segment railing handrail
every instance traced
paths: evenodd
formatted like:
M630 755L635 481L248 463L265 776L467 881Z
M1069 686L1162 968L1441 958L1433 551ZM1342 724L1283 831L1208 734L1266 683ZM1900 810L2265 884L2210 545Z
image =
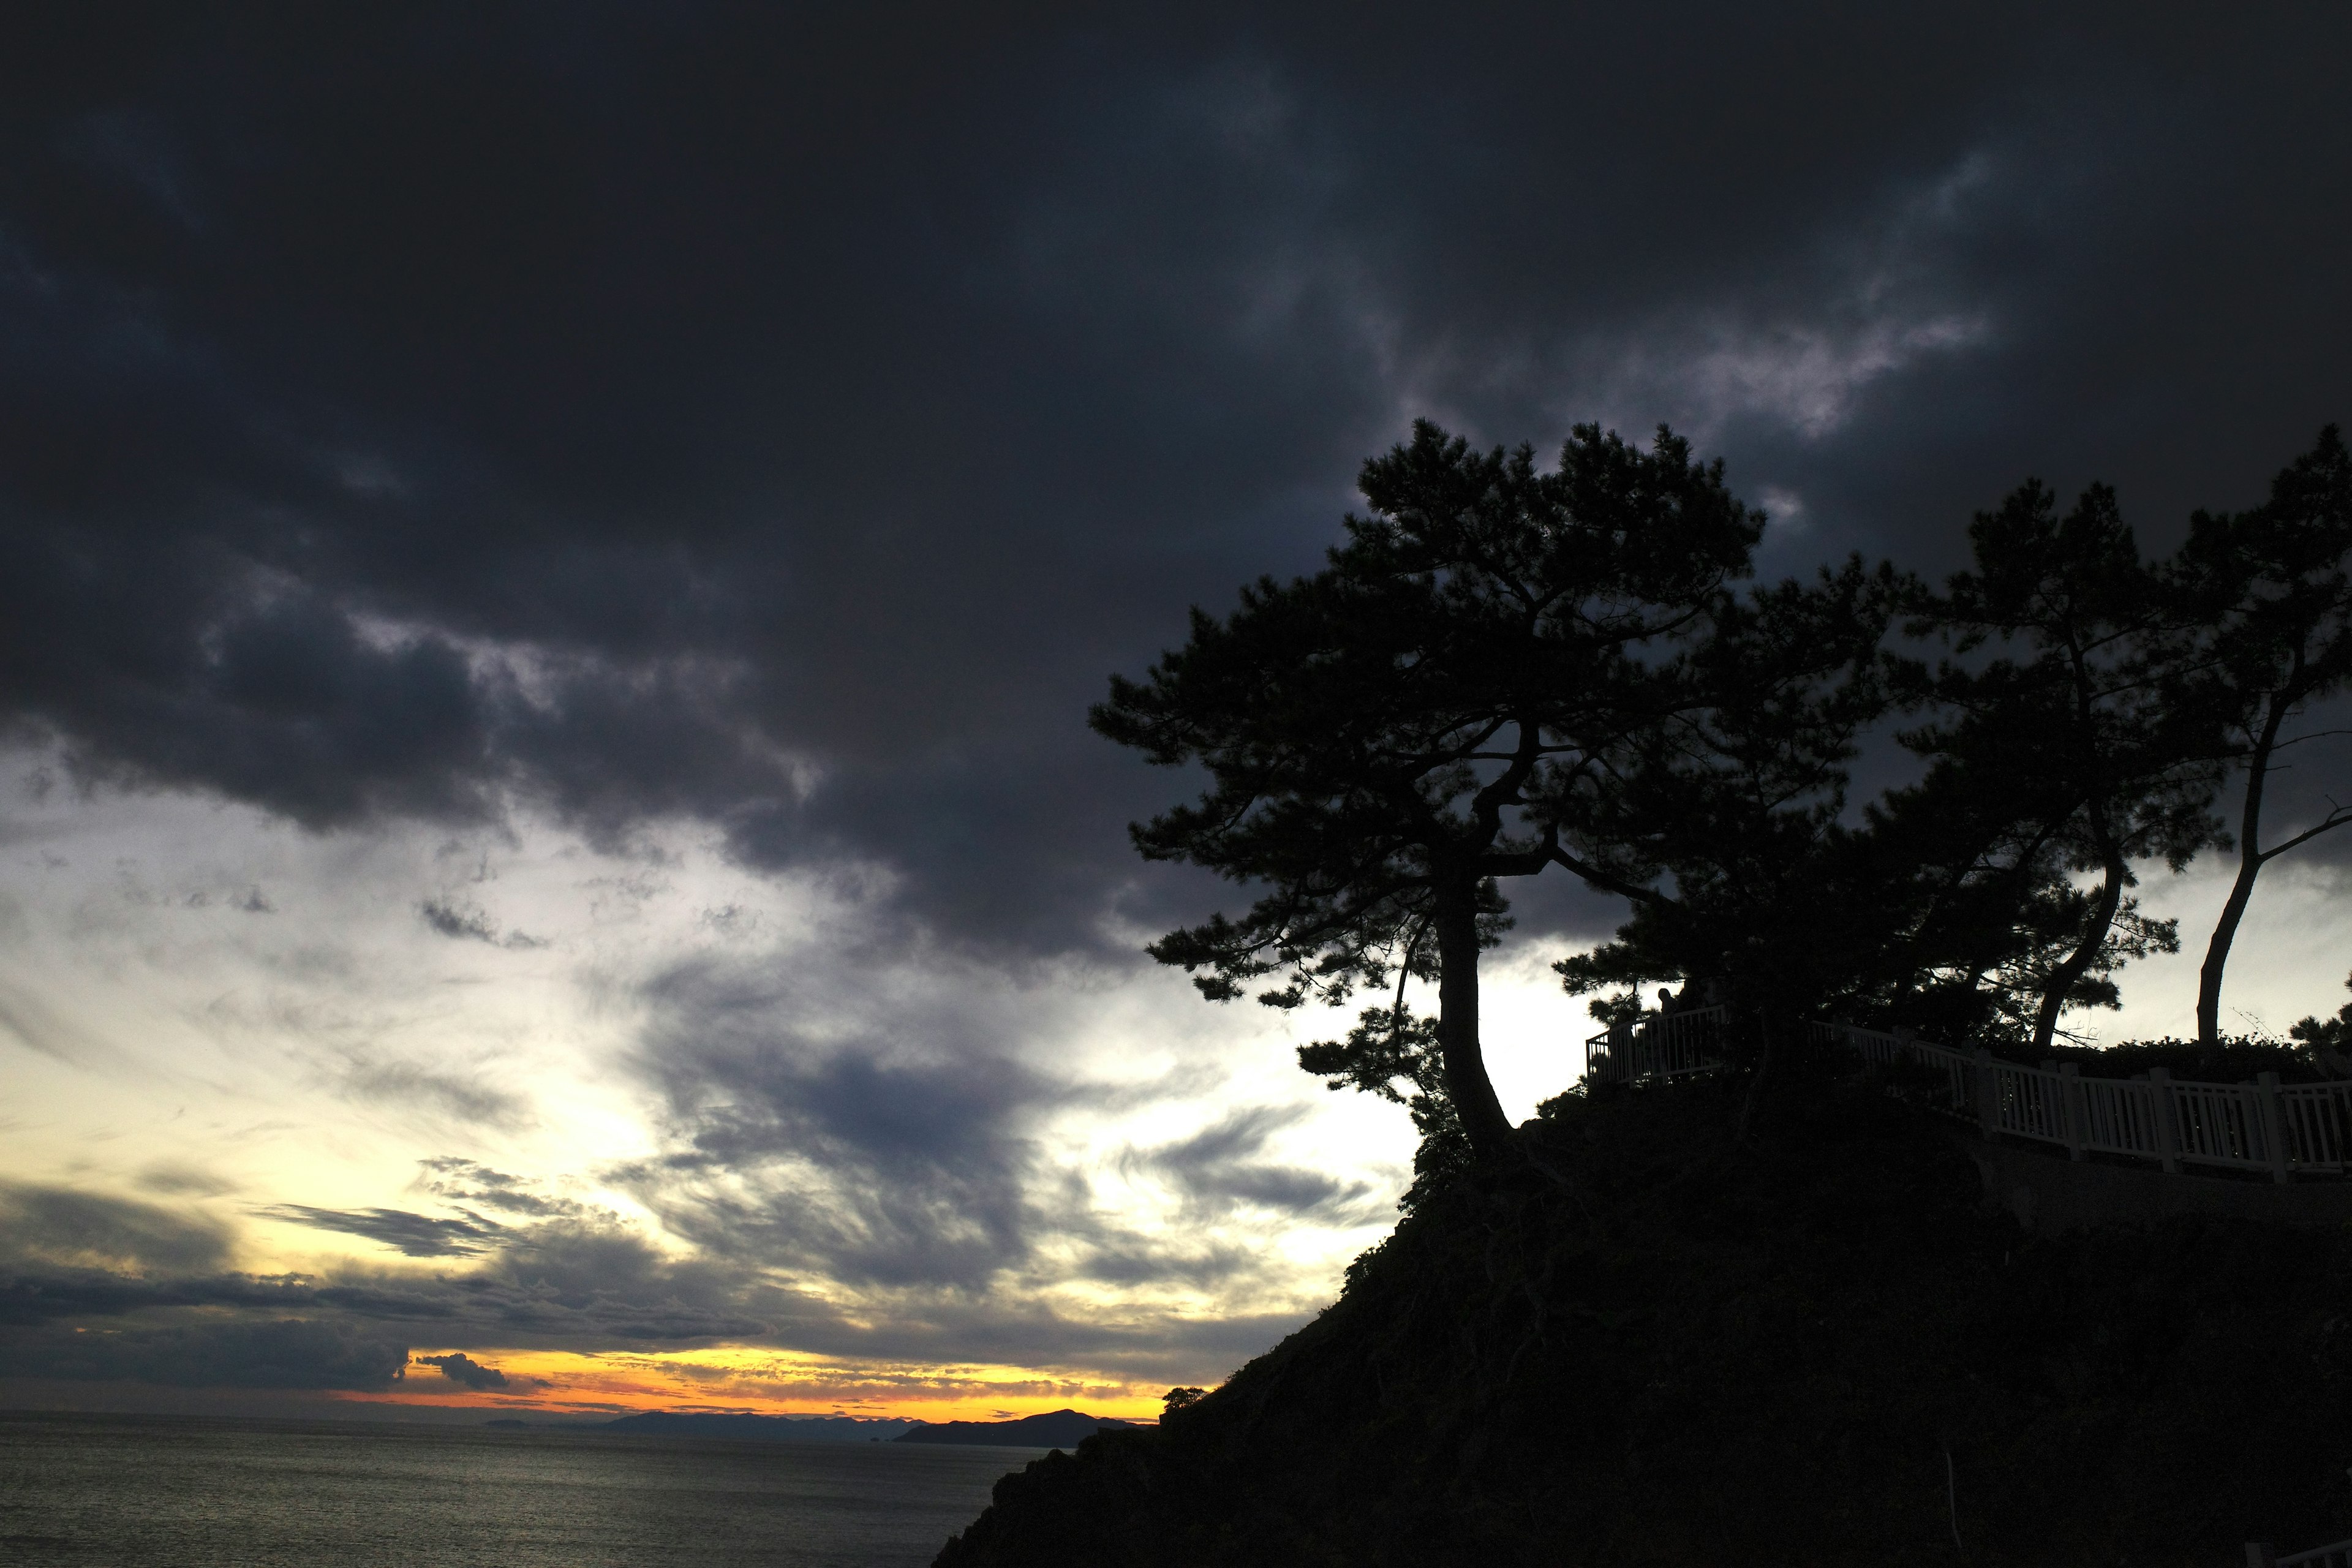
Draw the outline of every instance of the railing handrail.
M1979 1121L1989 1137L2010 1135L2064 1145L2075 1159L2088 1152L2158 1160L2168 1173L2189 1163L2271 1174L2283 1183L2296 1170L2352 1174L2352 1083L2281 1084L2273 1071L2239 1085L2174 1079L2159 1067L2128 1079L2082 1077L2077 1063L2053 1063L2038 1068L1995 1058L1983 1047L1969 1054L1896 1033L1823 1022L1812 1026L1815 1038L1827 1037L1870 1059L1890 1063L1900 1058L1946 1074L1947 1110Z
M1646 1081L1662 1081L1716 1071L1723 1065L1711 1049L1729 1015L1728 1007L1717 1005L1662 1012L1646 1012L1634 1020L1615 1025L1586 1040L1585 1080L1630 1084Z
M1587 1038L1587 1047L1603 1047L1613 1039L1630 1032L1636 1033L1653 1027L1661 1022L1704 1021L1718 1023L1727 1021L1730 1010L1727 1005L1718 1004L1689 1008L1679 1008L1672 1012L1643 1011L1636 1022L1616 1024Z
M1810 1032L1880 1063L1907 1062L1943 1075L1940 1110L1979 1122L1988 1138L2011 1136L2063 1146L2074 1160L2095 1154L2153 1161L2169 1173L2193 1164L2269 1175L2284 1183L2298 1172L2352 1175L2352 1082L2282 1085L2273 1071L2238 1084L2177 1079L2158 1067L2127 1079L2084 1077L2077 1063L2048 1063L2039 1068L1994 1057L1986 1047L1965 1052L1901 1033L1817 1021ZM1623 1084L1664 1081L1717 1071L1724 1065L1716 1047L1731 1009L1719 1005L1641 1015L1592 1036L1586 1042L1585 1080Z

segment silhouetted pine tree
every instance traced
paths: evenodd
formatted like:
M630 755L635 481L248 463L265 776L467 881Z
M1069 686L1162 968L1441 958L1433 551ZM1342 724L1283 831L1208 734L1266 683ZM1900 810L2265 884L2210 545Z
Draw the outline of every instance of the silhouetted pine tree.
M2266 848L2262 843L2268 782L2284 752L2315 737L2301 722L2310 707L2352 684L2352 459L2336 427L2329 426L2308 452L2277 476L2265 504L2236 514L2196 514L2189 539L2165 575L2192 617L2206 625L2206 651L2179 700L2213 706L2243 770L2235 845L2239 863L2231 889L2210 937L2200 976L2197 1015L2200 1040L2210 1046L2219 1042L2221 987L2228 957L2261 869L2272 860L2352 820L2352 805L2336 805Z
M2156 857L2178 870L2221 832L2208 810L2218 784L2216 724L2202 705L2180 700L2183 677L2200 655L2194 625L2144 563L2109 489L2095 485L2062 517L2049 490L2032 480L1970 526L1975 569L1952 575L1942 594L1916 593L1910 631L1941 636L1951 651L1932 672L1917 669L1916 694L1937 705L1937 716L1904 737L1934 765L1916 799L1955 804L1977 841L1948 862L1970 884L2014 900L2020 942L1979 970L1990 974L2003 963L2033 992L2032 1047L2047 1049L2063 1007L2104 999L2098 977L2119 955L2114 941L2138 862ZM2077 904L2065 875L2095 873L2096 889ZM2169 943L2169 929L2152 921L2135 927L2143 943ZM2052 930L2045 918L2056 911L2073 922Z
M1269 976L1261 1002L1291 1008L1314 996L1333 1004L1406 973L1437 981L1436 1076L1469 1148L1483 1158L1505 1146L1509 1129L1484 1068L1478 1032L1478 956L1507 923L1496 880L1561 866L1607 888L1625 885L1577 853L1546 805L1572 797L1674 697L1656 664L1705 627L1725 582L1746 572L1762 521L1726 489L1720 466L1694 463L1685 443L1663 429L1646 452L1588 425L1570 434L1555 471L1538 471L1531 447L1480 453L1423 421L1409 443L1367 463L1360 480L1370 514L1349 518L1324 571L1285 584L1261 579L1223 619L1195 610L1189 638L1137 681L1118 678L1090 719L1097 731L1164 765L1202 764L1210 779L1202 798L1131 829L1145 858L1193 863L1263 890L1244 913L1171 931L1150 949L1221 1001ZM1368 1014L1367 1025L1403 1023L1394 1005ZM1356 1071L1334 1055L1324 1070Z

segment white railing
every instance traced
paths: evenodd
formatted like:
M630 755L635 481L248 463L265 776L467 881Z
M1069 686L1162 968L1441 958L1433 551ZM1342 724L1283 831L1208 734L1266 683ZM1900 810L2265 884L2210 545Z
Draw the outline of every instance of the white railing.
M2075 1064L2046 1064L2039 1068L1998 1060L1983 1048L1969 1054L1893 1033L1826 1023L1811 1026L1815 1042L1839 1045L1882 1067L1905 1064L1928 1071L1938 1109L1979 1121L1988 1138L2008 1135L2063 1145L2077 1159L2089 1152L2150 1160L2175 1173L2186 1163L2267 1173L2283 1183L2297 1172L2346 1174L2352 1146L2352 1083L2281 1085L2274 1072L2235 1085L2173 1080L2161 1067L2128 1080L2082 1078Z
M1728 1016L1728 1007L1717 1005L1665 1013L1645 1013L1637 1022L1619 1025L1587 1039L1584 1078L1587 1083L1627 1084L1666 1080L1715 1070L1721 1066L1720 1044Z
M2245 1559L2248 1568L2352 1568L2352 1539L2290 1555L2279 1556L2268 1543L2248 1542L2245 1549Z
M2278 1091L2284 1126L2284 1139L2300 1163L2341 1171L2352 1169L2352 1085L2327 1084L2283 1085Z

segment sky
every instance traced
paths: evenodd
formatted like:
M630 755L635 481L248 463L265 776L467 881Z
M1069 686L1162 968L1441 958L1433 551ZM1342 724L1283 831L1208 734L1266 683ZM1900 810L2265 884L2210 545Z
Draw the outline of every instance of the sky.
M2169 551L2194 509L2246 506L2326 423L2352 418L2352 131L2337 78L2352 16L2331 7L1932 6L728 6L37 5L13 22L0 88L0 1406L472 1418L681 1407L980 1420L1063 1406L1147 1417L1171 1384L1212 1384L1312 1316L1393 1220L1413 1141L1401 1109L1323 1090L1293 1055L1348 1019L1207 1005L1140 948L1232 890L1134 858L1124 829L1191 788L1090 734L1085 709L1258 575L1311 571L1338 535L1359 467L1426 416L1476 440L1555 450L1572 423L1684 432L1770 518L1759 570L1777 577L1859 551L1934 575L1961 564L1968 520L2025 479L2115 484L2147 550ZM1549 877L1516 892L1520 925L1488 964L1487 1048L1515 1117L1573 1082L1589 1025L1547 966L1608 934L1622 907ZM2352 956L2343 855L2327 840L2267 872L2232 964L2228 1021L2268 1030L2337 1006ZM2189 951L2124 972L2125 1011L2082 1021L2108 1040L2185 1031L2223 870L2210 859L2141 889ZM2326 795L2330 763L2289 780L2287 817Z

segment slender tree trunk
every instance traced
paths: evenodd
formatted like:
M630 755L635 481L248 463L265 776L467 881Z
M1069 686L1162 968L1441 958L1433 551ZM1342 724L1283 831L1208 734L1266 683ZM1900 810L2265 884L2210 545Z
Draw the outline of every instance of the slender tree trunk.
M2259 848L2262 813L2270 756L2274 749L2285 706L2273 697L2249 753L2240 832L2240 864L2231 889L2213 931L2200 973L2197 1016L2200 1043L2210 1047L2218 1042L2221 995L2227 960L2264 859Z
M1744 1100L1736 1128L1734 1144L1745 1145L1760 1097L1774 1066L1774 1037L1768 1010L1759 1008L1757 1015L1761 1047L1756 1069Z
M2197 1020L2200 1042L2209 1047L2218 1044L2220 1003L2225 965L2233 941L2250 900L2263 859L2254 850L2251 826L2241 847L2241 860L2234 882L2210 941L2208 952L2200 970Z
M1496 1157L1511 1144L1511 1130L1485 1068L1479 1036L1478 949L1475 882L1438 887L1434 920L1440 959L1438 1036L1447 1091L1475 1157L1482 1161Z
M2104 878L2101 892L2081 941L2046 983L2035 1026L2032 1048L2037 1056L2049 1050L2067 994L2094 962L2107 937L2118 910L2128 873L2124 858L2113 842L2102 815L2094 818L2102 856Z

